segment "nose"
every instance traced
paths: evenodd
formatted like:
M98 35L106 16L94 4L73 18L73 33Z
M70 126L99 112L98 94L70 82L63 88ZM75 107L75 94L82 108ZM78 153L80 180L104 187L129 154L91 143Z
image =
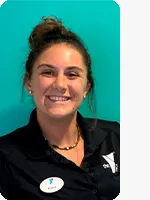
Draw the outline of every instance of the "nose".
M67 88L67 85L66 78L63 74L59 74L56 78L54 82L54 87L60 91L64 91L65 92Z

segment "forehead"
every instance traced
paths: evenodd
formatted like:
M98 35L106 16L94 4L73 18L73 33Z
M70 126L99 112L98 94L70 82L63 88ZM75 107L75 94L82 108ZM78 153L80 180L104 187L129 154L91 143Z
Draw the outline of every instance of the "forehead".
M65 44L56 44L58 45L53 45L53 46L48 48L41 53L37 59L35 63L36 67L37 66L41 64L45 63L53 65L57 67L77 66L83 69L86 69L83 58L82 54L76 49L69 45Z

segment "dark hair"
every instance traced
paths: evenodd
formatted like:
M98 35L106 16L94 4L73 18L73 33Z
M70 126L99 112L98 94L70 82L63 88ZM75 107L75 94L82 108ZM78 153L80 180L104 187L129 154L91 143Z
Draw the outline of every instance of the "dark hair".
M94 81L92 76L91 63L91 59L89 54L83 43L79 37L73 32L63 26L62 21L57 19L56 17L43 17L41 22L33 28L33 29L29 37L29 44L30 50L26 63L25 68L26 72L28 72L29 76L29 80L31 77L34 63L38 57L42 52L44 50L49 47L50 47L55 44L65 43L72 46L72 47L77 49L81 54L83 58L85 64L87 68L87 78L91 85L90 89L88 93L88 101L90 108L90 109L96 118L96 113L93 108L94 104L93 98L94 88Z

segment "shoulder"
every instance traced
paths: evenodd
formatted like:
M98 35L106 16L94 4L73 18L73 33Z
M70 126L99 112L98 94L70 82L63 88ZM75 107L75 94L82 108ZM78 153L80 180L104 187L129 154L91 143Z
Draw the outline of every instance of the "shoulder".
M90 129L90 127L94 127L92 129L90 140L91 140L93 144L97 144L100 145L101 143L101 148L104 149L104 152L110 152L114 149L115 153L116 151L119 156L120 148L120 125L119 123L115 121L111 121L99 119L96 119L86 118L87 124L89 124L89 128L87 129ZM102 148L103 147L105 148Z
M0 137L0 155L3 154L4 154L8 155L14 151L14 148L20 144L24 137L23 137L25 134L26 130L26 126L25 126L18 128L11 132L5 135L1 136Z
M15 189L15 183L13 178L14 168L13 169L14 163L18 163L16 161L16 157L13 155L18 155L20 154L21 144L21 139L25 132L25 127L21 127L3 136L0 136L0 177L0 192L4 198L5 197L7 199L15 199L15 194L16 196Z
M97 123L98 127L101 127L102 129L111 131L119 135L118 136L120 135L120 124L116 121L110 121L98 119Z
M119 135L120 135L120 123L116 121L112 121L100 119L86 118L87 123L92 124L96 131L97 131L101 129L106 131L107 132L113 132Z

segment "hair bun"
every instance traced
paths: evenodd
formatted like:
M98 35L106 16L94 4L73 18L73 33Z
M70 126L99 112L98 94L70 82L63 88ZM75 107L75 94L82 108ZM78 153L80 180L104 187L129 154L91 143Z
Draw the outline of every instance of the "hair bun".
M57 19L56 17L43 17L42 20L42 22L36 26L34 28L29 37L29 44L31 51L35 51L41 47L42 47L44 43L48 41L51 37L53 37L57 35L61 36L61 35L66 33L69 31L62 25L62 21Z

